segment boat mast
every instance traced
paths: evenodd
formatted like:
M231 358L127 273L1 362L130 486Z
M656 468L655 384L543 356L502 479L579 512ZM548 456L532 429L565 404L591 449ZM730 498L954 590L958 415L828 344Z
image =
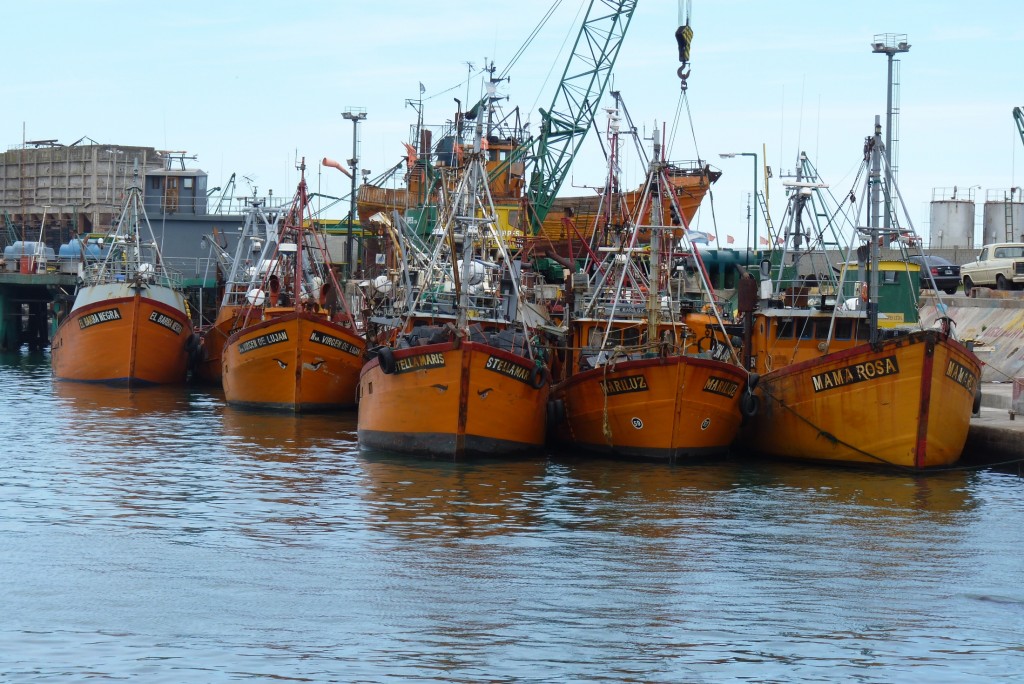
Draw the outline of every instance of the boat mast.
M472 150L468 167L465 172L470 174L464 186L467 190L457 199L459 204L455 208L457 221L452 223L461 223L463 235L462 257L457 318L457 328L464 329L468 322L468 310L470 306L470 294L467 284L471 279L473 264L473 242L478 237L482 237L476 220L478 192L483 181L481 177L481 141L483 129L482 116L476 118Z
M650 280L648 287L647 313L648 317L648 344L658 339L658 329L660 321L660 292L662 262L661 255L661 234L664 223L660 181L661 181L662 151L659 128L655 125L652 133L653 153L648 172L651 184L651 227L650 250Z
M302 311L303 305L301 298L302 289L306 285L305 270L303 266L303 250L305 238L303 225L307 198L307 189L304 175L305 167L304 156L299 164L300 180L295 200L292 217L295 232L294 237L297 246L295 255L294 276L294 287L293 305L296 311ZM312 288L310 283L309 295L312 295Z
M880 258L880 221L879 213L881 206L880 200L881 182L881 156L884 146L881 137L880 115L875 115L874 135L868 138L867 145L870 156L870 166L869 181L871 197L871 209L869 217L869 262L868 291L869 297L867 305L870 339L873 344L878 341L878 294L879 282L878 265Z

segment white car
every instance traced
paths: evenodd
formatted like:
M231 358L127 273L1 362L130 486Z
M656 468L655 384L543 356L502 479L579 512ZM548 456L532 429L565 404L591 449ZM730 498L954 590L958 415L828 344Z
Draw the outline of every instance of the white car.
M982 247L975 261L965 263L961 267L960 272L965 293L969 294L973 286L995 287L1000 290L1024 289L1024 243L993 243Z

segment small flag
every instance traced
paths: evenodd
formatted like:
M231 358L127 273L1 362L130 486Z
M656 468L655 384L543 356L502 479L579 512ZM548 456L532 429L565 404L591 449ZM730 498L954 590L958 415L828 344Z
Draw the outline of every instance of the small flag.
M735 241L733 236L729 235L727 235L727 244L734 244Z
M712 234L708 233L707 236L708 242L715 241L716 237Z
M769 243L768 239L765 237L760 237L759 239L759 243L763 245L768 245Z
M780 236L776 240L776 245L782 245L784 241L784 238Z
M419 81L419 87L420 93L421 95L425 93L426 89L423 83Z

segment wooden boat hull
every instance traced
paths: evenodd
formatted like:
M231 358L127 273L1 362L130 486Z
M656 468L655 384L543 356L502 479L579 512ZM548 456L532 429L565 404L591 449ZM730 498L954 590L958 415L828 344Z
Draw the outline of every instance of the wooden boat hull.
M394 371L386 374L379 358L370 361L362 370L359 385L358 436L361 445L370 448L438 457L504 456L522 453L544 445L549 387L545 374L536 370L532 360L483 344L465 341L458 345L451 342L393 350Z
M169 288L151 286L137 290L123 284L98 286L96 292L83 288L78 297L90 300L85 304L74 308L59 326L51 343L52 372L58 379L135 386L183 383L186 378L189 357L188 348L192 335L192 325L181 294Z
M351 408L355 406L355 393L365 345L365 341L349 328L334 323L321 314L309 312L290 311L236 331L227 338L222 355L222 381L226 402L237 406L305 412Z
M939 331L920 331L883 341L874 348L869 343L781 368L761 376L758 388L762 408L743 431L742 444L761 453L787 458L857 464L890 465L918 469L951 465L958 460L965 444L980 376L980 361L966 348Z
M602 197L597 195L562 197L556 199L542 226L538 238L558 244L570 240L582 238L589 241L595 230L606 230L608 226L602 211ZM708 169L692 169L686 172L681 171L669 177L677 202L687 224L692 220L704 197L720 174ZM624 206L622 210L640 224L649 224L650 207L643 218L638 215L643 192L642 188L624 193L621 200ZM670 198L666 195L662 199L662 211L664 216L670 216L673 209ZM563 220L567 211L571 213L577 234L573 234ZM647 242L650 238L650 233L641 232L640 241ZM682 236L682 228L674 233L677 238Z
M565 415L554 432L562 445L615 456L643 460L676 461L709 456L727 451L737 434L742 418L739 405L746 383L746 373L736 366L715 360L682 356L626 361L577 373L555 387L551 395L557 412Z

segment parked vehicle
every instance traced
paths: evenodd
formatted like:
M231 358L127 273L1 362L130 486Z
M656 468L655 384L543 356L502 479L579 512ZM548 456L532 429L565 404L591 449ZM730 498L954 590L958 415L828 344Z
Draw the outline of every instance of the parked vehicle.
M999 290L1020 289L1024 288L1024 243L993 243L982 247L976 260L962 265L960 271L965 293L969 293L974 286L994 287Z
M920 289L936 289L941 290L950 295L955 294L960 284L961 278L961 268L941 256L933 255L914 255L909 257L910 261L921 267L920 278ZM929 277L928 270L931 274Z

